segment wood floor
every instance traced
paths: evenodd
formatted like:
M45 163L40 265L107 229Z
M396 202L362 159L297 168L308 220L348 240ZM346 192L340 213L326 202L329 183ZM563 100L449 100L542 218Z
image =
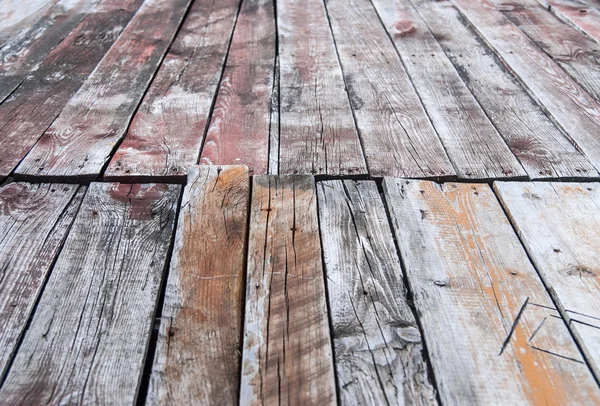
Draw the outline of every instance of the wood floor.
M600 0L29 0L0 0L0 405L76 404L355 405L598 405L600 399Z

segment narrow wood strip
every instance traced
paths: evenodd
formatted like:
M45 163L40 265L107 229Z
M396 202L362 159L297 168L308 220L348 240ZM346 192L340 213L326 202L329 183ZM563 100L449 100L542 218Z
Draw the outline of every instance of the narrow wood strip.
M513 184L497 183L494 186L508 214L546 285L567 319L570 327L587 357L597 378L600 378L600 311L597 306L600 301L600 225L600 187L596 184L584 183L580 184L566 183L517 183Z
M243 353L240 403L244 405L273 404L303 404L336 405L336 395L333 364L318 227L316 195L313 178L309 176L255 176L253 180L250 225Z
M268 173L269 147L269 133L271 124L276 45L274 6L273 0L247 0L242 3L226 65L211 121L202 152L200 163L226 165L240 164L247 165L251 174L259 175Z
M250 186L247 167L237 166L227 167L201 166L190 169L188 184L184 192L162 313L157 345L150 383L147 404L237 404L239 393L241 348L245 262L246 258L247 219Z
M600 401L600 389L518 239L490 187L482 184L437 184L426 181L397 180L385 178L384 192L390 208L393 225L423 330L441 399L444 404L525 404L546 405L595 404Z
M218 86L235 22L240 0L227 0L221 1L202 0L195 1L179 33L160 68L132 123L128 133L120 147L116 152L105 174L105 178L114 180L127 179L131 181L175 179L185 181L189 167L197 164L203 139L207 128L213 102Z
M176 209L181 187L176 185L126 185L94 182L89 188L73 226L41 297L35 313L0 392L0 398L4 404L134 404L136 398L148 342L153 323L154 312L172 233Z
M600 169L600 139L597 135L600 128L600 103L579 87L576 82L549 57L538 48L534 43L487 0L452 0L464 17L471 23L481 36L503 61L506 65L521 81L535 99L553 118L578 145L587 156L596 169Z
M435 391L429 381L426 363L423 358L423 346L420 332L407 300L402 271L388 223L387 216L375 182L370 181L362 182L338 180L318 183L319 216L329 302L332 320L335 363L341 400L341 404L404 405L437 405Z
M326 4L351 105L353 109L362 140L370 174L376 176L431 177L446 177L456 174L434 129L412 85L395 49L369 0L329 0Z
M0 381L7 372L9 363L16 349L53 262L66 236L86 190L73 185L37 184L12 183L0 188L0 229L4 231L0 243L0 268L2 272L0 278L0 352Z
M280 116L279 112L280 108L280 95L279 74L280 70L279 63L279 56L276 57L273 85L273 89L271 94L270 117L269 140L269 157L268 174L275 175L279 174L279 149L280 127Z
M117 142L123 137L133 114L174 36L192 0L146 0L120 36L76 94L71 98L60 114L16 170L16 175L24 177L73 178L88 180L94 179L99 175Z
M326 13L322 0L308 0L301 2L290 0L283 0L277 3L277 16L279 43L280 81L280 153L279 174L292 174L358 175L367 173L367 169L344 83Z
M596 2L594 6L584 0L539 0L541 4L547 7L555 14L564 21L570 24L598 42L600 42L600 11Z
M454 65L465 83L525 169L531 179L546 178L587 178L597 176L597 172L587 159L551 121L489 49L467 25L456 9L447 1L418 0L413 2L434 36Z

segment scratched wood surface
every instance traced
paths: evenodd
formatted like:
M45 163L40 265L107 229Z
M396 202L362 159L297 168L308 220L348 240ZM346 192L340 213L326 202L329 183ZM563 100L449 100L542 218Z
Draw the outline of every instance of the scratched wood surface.
M441 400L445 404L597 404L600 400L600 390L592 374L512 228L489 185L448 183L441 185L431 182L385 178L384 191L414 301L423 329Z
M197 164L213 101L216 93L236 18L239 0L214 1L210 0L195 1L181 29L140 107L124 140L115 154L105 174L108 179L119 180L129 178L139 181L143 180L178 179L184 182L189 167Z
M495 188L508 214L547 287L552 294L580 345L597 377L600 377L600 312L597 305L600 299L600 215L600 187L593 183L537 183L495 183Z
M89 188L68 237L49 278L36 310L5 381L0 390L0 404L134 404L136 398L154 315L154 310L169 248L177 204L181 187L176 185L129 185L105 183L93 183Z
M539 0L541 4L547 7L561 19L600 43L600 4L595 0Z
M241 376L240 403L244 405L273 404L303 404L336 405L336 392L332 352L329 329L319 234L316 191L313 178L309 176L267 176L253 176L247 270L245 318Z
M162 312L157 347L153 364L147 404L182 404L197 403L227 405L237 404L239 392L241 339L242 335L245 255L248 222L249 186L248 168L239 166L224 167L202 166L190 169L188 184L184 191Z
M372 181L337 180L318 183L319 214L329 305L331 312L336 371L342 404L403 405L437 405L436 396L428 375L428 368L423 356L423 346L420 332L408 303L402 271L385 210L376 184Z

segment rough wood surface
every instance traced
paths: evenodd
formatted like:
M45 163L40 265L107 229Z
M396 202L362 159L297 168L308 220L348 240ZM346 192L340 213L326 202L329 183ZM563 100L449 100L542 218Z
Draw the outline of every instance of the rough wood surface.
M147 404L195 404L235 405L239 400L240 361L243 312L244 276L246 256L247 220L250 187L247 167L237 166L227 167L202 166L191 168L183 197L161 318L157 347L154 360Z
M210 125L203 148L200 163L226 165L244 164L248 166L250 174L262 175L268 173L269 147L269 135L272 117L276 46L276 38L274 8L274 0L248 0L243 2L237 22L221 83Z
M328 0L326 5L351 105L355 115L369 169L370 176L432 177L446 177L456 174L438 137L412 85L395 49L369 0Z
M585 354L598 379L600 377L600 311L597 306L600 301L600 200L600 188L598 184L550 183L495 183L495 187L506 210L547 287L553 296Z
M0 404L130 404L135 402L154 316L154 312L171 238L180 186L172 185L127 185L104 183L94 183L89 187L79 212L46 285L35 313L0 392Z
M197 164L202 143L221 76L237 14L239 0L200 0L194 2L179 34L176 38L133 120L127 135L112 159L105 175L107 179L119 180L125 178L136 181L147 180L157 181L168 178L184 181L189 167Z
M375 182L369 181L336 180L318 183L319 216L329 302L331 313L336 370L342 404L379 405L437 405L435 391L429 381L426 362L423 357L423 346L420 332L408 303L399 259L396 252L386 213Z
M333 363L321 255L317 214L317 200L313 178L309 176L255 176L253 180L250 224L243 352L240 403L244 405L273 404L303 404L336 405L336 394Z
M460 77L452 64L412 5L406 0L397 0L391 1L375 0L374 4L405 65L406 69L449 156L456 169L458 176L462 178L482 179L524 177L526 173L490 121Z
M368 173L344 83L326 13L322 0L308 0L301 2L293 0L282 0L277 3L277 16L279 47L280 79L280 105L279 174L292 174L358 175Z
M577 29L584 33L598 42L600 42L600 12L597 2L594 4L585 0L539 0L541 4L548 8L560 18L564 21L572 25Z
M486 184L437 184L426 181L397 180L385 178L384 192L390 208L392 221L426 342L441 399L444 404L529 404L544 405L597 404L600 400L600 389L513 230L492 190Z
M447 1L418 0L413 2L434 36L449 57L464 81L527 172L530 179L564 177L568 178L589 177L597 176L597 172L584 156L550 120L490 50L465 23L456 9Z
M4 231L0 243L0 381L3 378L23 332L55 258L67 234L81 202L86 188L79 189L76 185L34 184L12 183L0 188L0 229Z
M69 101L63 110L16 170L16 174L23 177L70 178L93 180L99 175L115 146L125 134L131 118L176 32L192 0L146 0L96 68L79 90Z

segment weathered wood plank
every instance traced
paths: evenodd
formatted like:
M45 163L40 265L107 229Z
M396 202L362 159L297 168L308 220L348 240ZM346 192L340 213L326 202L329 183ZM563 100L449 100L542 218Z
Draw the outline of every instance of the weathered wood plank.
M26 30L32 26L38 21L43 18L50 9L56 4L58 0L33 0L26 2L19 0L3 0L0 10L0 47L2 47L9 41L22 34Z
M92 180L98 176L116 144L124 135L133 114L174 36L192 0L146 0L96 68L73 97L16 170L15 174L22 177L73 178Z
M0 398L4 404L134 404L153 322L155 308L173 228L176 209L181 187L177 185L127 185L104 183L95 183L90 186L68 237L49 278L34 315L0 392Z
M549 119L540 108L528 95L518 82L480 40L472 30L468 28L456 9L447 1L418 0L413 2L434 36L449 57L465 83L525 169L531 179L564 177L569 178L583 178L597 176L597 172L584 156Z
M597 7L597 2L595 7L584 0L539 0L541 4L548 8L561 19L600 43L600 11Z
M439 185L426 181L397 180L385 178L384 189L416 309L419 315L441 399L444 404L597 404L600 400L600 389L531 263L489 185L478 184L449 184Z
M16 349L55 258L66 236L79 207L85 190L74 185L34 184L12 183L0 188L0 229L4 231L0 243L0 328L0 381L7 372L9 363Z
M600 219L600 188L598 184L536 183L517 183L513 184L495 183L495 188L507 212L547 287L557 303L586 356L597 378L600 378L600 311L597 306L600 301Z
M316 195L313 178L309 176L254 176L253 181L248 256L248 262L240 403L244 405L271 404L307 404L336 405L336 395L334 373L319 236Z
M237 404L239 397L240 367L245 263L246 257L247 219L250 186L247 167L237 166L227 167L201 166L190 169L188 184L184 192L163 308L147 403L152 404Z
M279 129L280 121L279 113L280 99L279 70L279 56L276 57L273 85L273 88L271 96L270 113L269 144L269 151L268 174L275 175L279 174L279 139L280 133Z
M195 1L180 31L158 72L134 119L126 137L114 156L105 174L105 178L114 180L127 179L136 181L147 180L157 181L166 177L184 182L189 167L197 164L202 143L221 76L238 10L239 0L229 0L216 2L212 0Z
M437 404L434 388L430 384L419 330L407 300L402 271L385 210L375 183L371 181L363 182L337 180L318 183L319 216L325 267L327 278L329 306L331 310L336 371L342 404L432 405Z
M536 100L553 118L557 123L577 144L587 156L596 169L600 169L600 139L597 135L600 128L600 103L579 87L577 83L546 54L541 51L534 43L487 0L452 0L462 14L515 75L520 79L524 86Z
M269 147L269 138L273 109L274 76L276 49L276 32L273 0L248 0L243 2L237 22L213 114L202 152L200 163L226 165L240 164L247 165L251 174L259 175L268 173Z
M290 174L354 175L367 173L367 169L344 83L326 13L322 0L308 0L301 2L290 0L283 0L277 3L277 16L279 47L280 79L280 105L279 174Z
M362 140L370 174L376 176L427 177L446 177L456 174L438 137L412 85L393 45L369 0L328 0L326 5L351 105L355 115L358 129Z
M396 0L392 1L374 0L374 4L405 65L406 69L441 140L460 178L482 179L524 177L526 173L508 147L462 80L452 64L412 5L406 0Z

